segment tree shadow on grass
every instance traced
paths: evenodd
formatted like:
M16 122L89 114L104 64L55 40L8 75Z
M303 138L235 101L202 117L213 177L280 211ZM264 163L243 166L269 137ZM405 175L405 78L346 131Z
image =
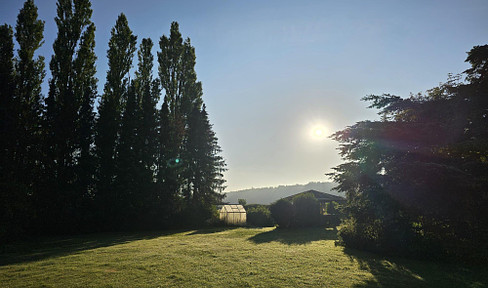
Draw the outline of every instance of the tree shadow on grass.
M371 253L346 248L344 252L350 257L351 261L357 262L361 270L369 271L374 277L363 282L352 286L357 288L374 287L487 287L488 283L488 276L485 271L487 267L475 266L458 265L451 263L439 263L435 262L383 256Z
M99 248L123 244L139 240L147 240L177 233L184 231L166 231L153 232L102 233L71 236L66 236L46 237L4 245L3 247L0 247L0 266L41 260L54 257L65 256L78 253L84 251Z
M289 245L301 245L310 243L315 241L326 240L337 240L337 230L332 229L318 228L285 229L274 228L273 230L257 234L247 239L257 244L260 244L272 242L278 242Z
M203 234L210 234L222 232L236 229L242 227L234 226L221 226L223 227L204 228L189 232L186 236L196 235Z

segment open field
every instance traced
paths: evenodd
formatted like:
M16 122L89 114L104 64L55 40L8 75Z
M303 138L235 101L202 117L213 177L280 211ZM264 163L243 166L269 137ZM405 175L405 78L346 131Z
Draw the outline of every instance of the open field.
M485 267L470 267L394 258L386 258L367 253L352 251L334 245L336 234L335 230L311 229L281 231L270 228L217 228L210 229L153 233L97 234L73 237L41 239L35 242L26 242L3 247L0 256L0 287L487 287L488 277Z

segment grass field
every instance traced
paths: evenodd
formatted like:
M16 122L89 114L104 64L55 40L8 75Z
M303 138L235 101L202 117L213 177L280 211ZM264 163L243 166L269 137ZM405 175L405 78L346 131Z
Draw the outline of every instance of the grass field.
M0 287L486 287L488 280L487 269L483 267L471 267L395 258L387 258L367 253L349 250L334 245L336 231L316 228L298 230L282 231L271 228L216 228L210 229L153 233L109 234L97 234L66 238L51 238L5 246L0 253Z

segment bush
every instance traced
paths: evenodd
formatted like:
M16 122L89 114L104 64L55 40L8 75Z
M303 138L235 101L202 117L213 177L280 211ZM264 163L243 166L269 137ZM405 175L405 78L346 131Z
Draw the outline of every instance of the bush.
M305 194L298 195L292 199L295 213L294 226L301 227L319 226L320 222L321 211L319 202L316 199L313 194L309 193Z
M270 209L271 215L275 221L277 225L281 228L289 228L291 225L294 218L294 209L293 204L289 201L285 199L280 199L270 205Z
M263 227L274 226L274 222L270 212L268 208L265 206L259 205L261 206L252 207L248 209L247 214L247 223L250 225L254 226Z

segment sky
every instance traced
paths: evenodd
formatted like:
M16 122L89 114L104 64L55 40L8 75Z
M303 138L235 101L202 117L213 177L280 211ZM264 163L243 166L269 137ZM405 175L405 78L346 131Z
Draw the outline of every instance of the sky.
M134 34L138 36L138 44L144 38L151 38L156 44L152 51L156 58L160 36L169 34L170 22L177 21L184 38L189 37L196 50L197 61L196 71L204 92L203 98L229 170L225 174L227 192L246 188L298 184L329 180L325 174L342 162L337 152L338 143L325 137L359 121L377 119L376 111L367 108L368 104L359 100L366 95L388 93L406 97L411 93L424 92L447 80L448 73L460 73L469 67L465 62L466 54L474 45L488 45L488 1L484 0L358 1L216 0L173 1L149 0L92 0L92 20L97 27L96 42L98 90L102 93L107 67L106 53L111 29L120 13L124 13ZM37 53L46 57L46 68L53 52L52 45L57 34L55 22L56 0L36 0L40 19L45 21L45 43ZM0 22L15 26L17 14L23 5L23 0L0 0ZM47 92L47 84L42 87L45 96Z

